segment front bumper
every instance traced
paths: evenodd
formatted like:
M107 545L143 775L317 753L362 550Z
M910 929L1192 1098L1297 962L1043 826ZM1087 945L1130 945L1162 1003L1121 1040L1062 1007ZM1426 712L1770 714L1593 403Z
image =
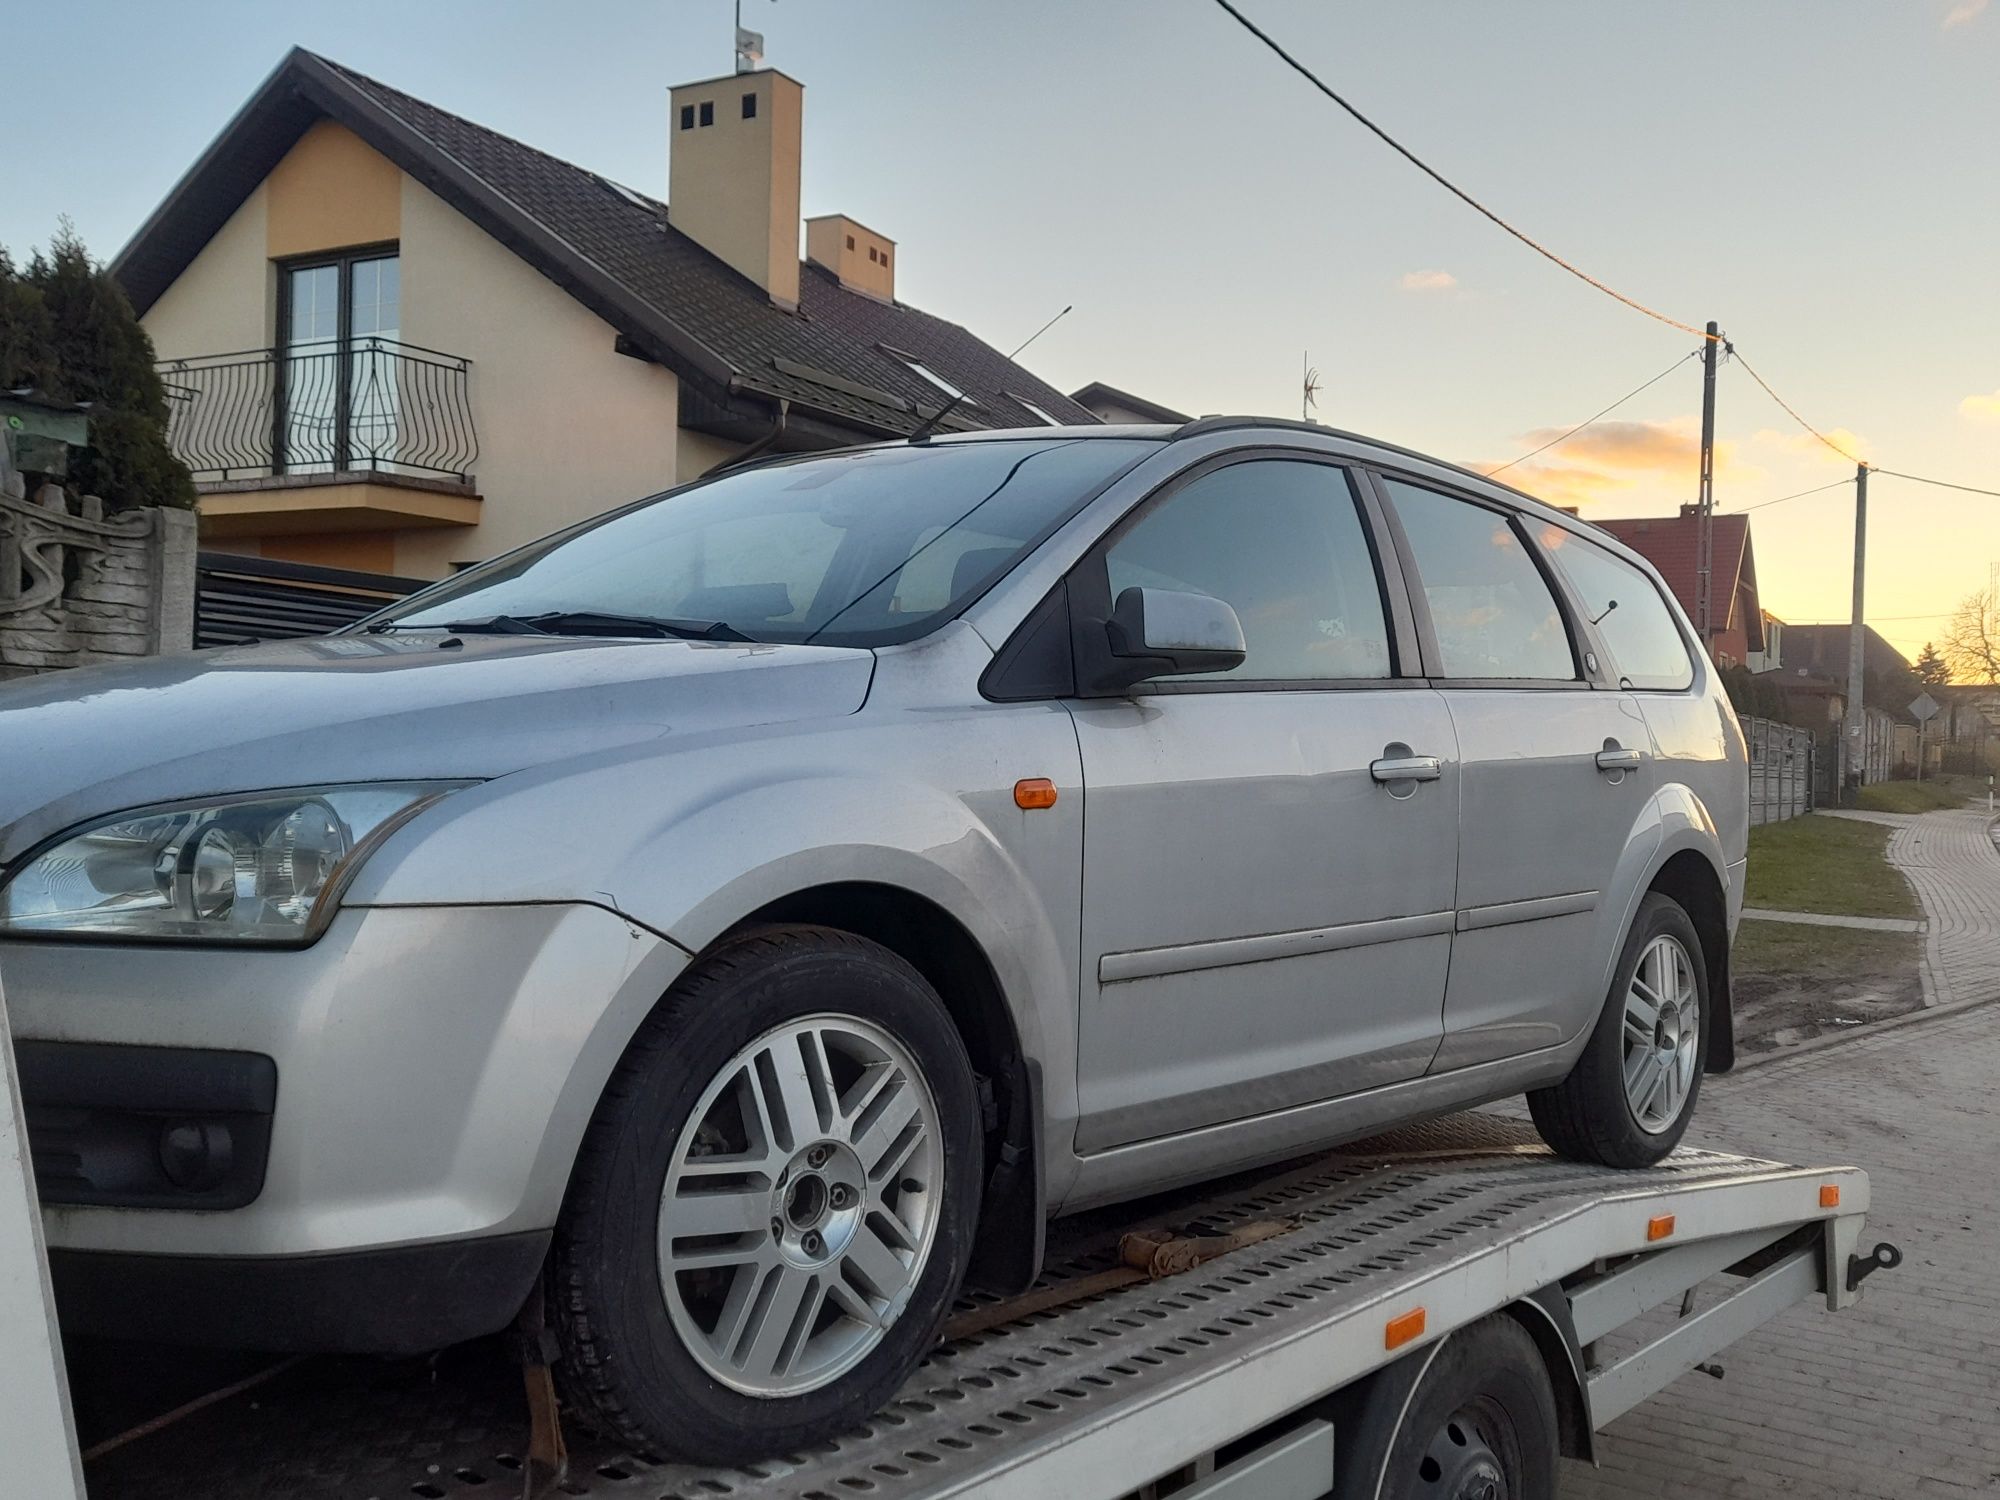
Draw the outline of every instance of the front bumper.
M16 1041L160 1048L163 1060L196 1048L270 1059L277 1077L261 1186L243 1206L221 1209L118 1206L44 1200L46 1237L57 1262L74 1250L134 1257L307 1258L352 1256L426 1244L542 1235L555 1224L572 1161L604 1085L636 1027L688 960L675 945L599 906L347 908L312 947L289 952L15 941L0 946ZM305 1260L277 1277L304 1274Z
M548 1230L335 1254L285 1257L155 1255L52 1249L49 1259L58 1310L65 1333L248 1349L334 1353L415 1354L501 1330L513 1320L534 1286L552 1237Z

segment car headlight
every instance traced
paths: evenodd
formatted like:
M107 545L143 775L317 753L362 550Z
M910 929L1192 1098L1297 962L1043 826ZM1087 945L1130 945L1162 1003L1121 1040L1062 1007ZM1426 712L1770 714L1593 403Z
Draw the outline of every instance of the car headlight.
M0 936L53 936L294 944L318 935L346 883L369 852L410 816L463 783L379 783L315 788L166 805L127 812L61 836L22 865L0 888Z

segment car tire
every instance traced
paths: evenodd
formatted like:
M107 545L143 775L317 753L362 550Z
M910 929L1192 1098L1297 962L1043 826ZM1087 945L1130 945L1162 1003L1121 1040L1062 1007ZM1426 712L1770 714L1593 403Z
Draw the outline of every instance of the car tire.
M588 1425L659 1456L726 1465L797 1451L845 1431L881 1407L932 1348L968 1263L979 1207L982 1142L974 1077L963 1042L937 994L912 966L882 946L843 931L804 926L755 930L696 961L642 1026L603 1095L579 1155L551 1254L549 1311L565 1404Z
M1477 1495L1501 1495L1521 1500L1546 1500L1556 1494L1560 1449L1559 1419L1547 1369L1533 1338L1514 1317L1498 1312L1455 1332L1433 1351L1421 1351L1371 1379L1345 1409L1349 1419L1338 1424L1345 1447L1337 1445L1333 1500L1428 1500Z
M1623 948L1608 995L1584 1051L1562 1083L1527 1094L1532 1117L1542 1137L1558 1152L1573 1159L1620 1168L1642 1168L1658 1163L1678 1145L1694 1112L1707 1059L1712 1016L1706 963L1699 935L1685 909L1667 897L1650 891L1642 900ZM1650 1000L1664 989L1671 991L1656 1009Z

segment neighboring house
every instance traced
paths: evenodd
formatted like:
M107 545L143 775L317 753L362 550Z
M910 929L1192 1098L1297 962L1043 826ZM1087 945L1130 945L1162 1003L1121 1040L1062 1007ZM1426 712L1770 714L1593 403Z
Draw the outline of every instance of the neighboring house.
M1843 624L1791 625L1785 628L1783 652L1779 664L1786 670L1801 670L1825 675L1845 682L1849 672L1850 625ZM1894 682L1913 678L1913 670L1907 658L1875 630L1864 624L1863 664L1866 678L1882 677ZM1894 713L1904 714L1906 701L1878 705Z
M1785 635L1788 625L1768 610L1762 611L1764 648L1760 651L1747 651L1744 663L1753 674L1778 668L1782 664Z
M1837 748L1844 743L1847 696L1845 676L1833 677L1804 667L1787 666L1758 673L1755 681L1775 691L1783 707L1779 717L1786 722L1814 730L1819 745ZM1914 770L1915 759L1914 729L1883 707L1864 703L1863 714L1866 753L1864 781L1871 783ZM1824 773L1831 778L1838 770L1837 759L1822 762ZM1822 796L1835 796L1835 784L1830 778L1821 787Z
M1188 415L1101 382L1094 382L1072 393L1070 399L1090 411L1104 422L1114 424L1183 424L1193 419Z
M1966 771L1983 769L1989 774L2000 770L2000 685L1949 684L1926 689L1942 708L1927 727L1927 739L1937 754L1936 762L1946 769ZM1946 757L1946 748L1955 753Z
M939 430L1096 422L1094 415L958 326L895 301L897 246L852 218L828 214L805 223L806 261L799 260L803 86L771 69L673 88L665 172L672 206L436 108L303 50L292 51L115 259L114 268L152 338L170 388L175 449L196 474L204 545L285 560L431 579L627 501L682 482L747 451L823 448L910 434L961 393Z
M1742 665L1767 649L1748 517L1718 514L1712 517L1710 651L1720 666ZM1602 520L1593 522L1647 558L1660 571L1691 620L1699 627L1699 521L1695 506L1686 505L1677 516Z

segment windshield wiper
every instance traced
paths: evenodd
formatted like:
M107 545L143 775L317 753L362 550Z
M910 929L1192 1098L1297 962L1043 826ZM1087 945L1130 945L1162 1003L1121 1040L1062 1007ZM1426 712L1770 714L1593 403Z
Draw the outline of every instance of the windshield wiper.
M436 629L457 634L625 636L753 643L755 639L725 622L639 616L580 610L543 612L527 616L497 615L436 625L413 625L394 620L367 627L371 633L404 628Z
M726 622L628 615L613 613L577 610L573 611L553 611L519 618L518 623L549 633L589 635L636 635L695 640L739 642L753 642L753 638Z

